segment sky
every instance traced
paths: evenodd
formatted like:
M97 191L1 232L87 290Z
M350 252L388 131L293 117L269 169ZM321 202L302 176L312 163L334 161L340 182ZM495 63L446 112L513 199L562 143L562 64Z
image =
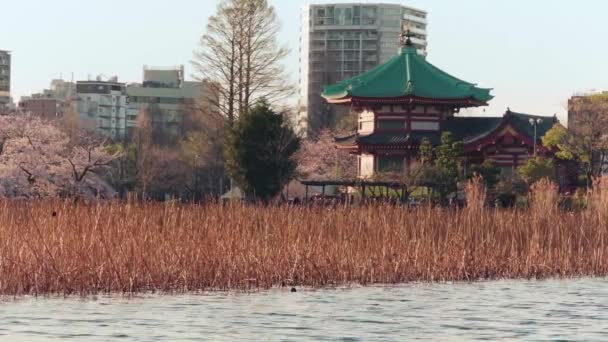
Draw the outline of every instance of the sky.
M493 89L495 98L485 110L486 115L501 115L508 107L514 111L542 115L555 115L565 119L567 98L576 92L608 88L608 26L605 21L608 10L608 1L600 0L567 1L563 0L412 0L386 1L416 7L428 11L428 60L440 68L462 79ZM218 0L0 0L3 15L0 24L0 49L11 50L13 54L12 90L15 98L47 88L51 79L61 77L69 81L73 72L75 80L81 80L101 74L107 77L117 75L120 81L141 82L143 65L158 66L186 65L186 74L192 73L191 60L209 16L214 14ZM270 0L283 23L279 41L293 50L285 64L294 82L298 79L298 46L300 31L300 8L311 1L299 0Z

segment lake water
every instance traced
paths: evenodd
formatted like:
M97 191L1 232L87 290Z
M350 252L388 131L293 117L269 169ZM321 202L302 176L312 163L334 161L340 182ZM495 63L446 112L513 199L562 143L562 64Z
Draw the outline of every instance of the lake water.
M197 341L202 340L225 341L308 341L327 340L336 341L473 340L574 340L587 341L608 339L608 280L586 280L576 280L527 282L523 281L508 281L467 284L420 284L395 287L379 287L290 292L279 290L250 294L214 294L179 296L145 296L128 299L117 297L54 299L37 299L29 298L0 300L0 341L45 341L49 340L98 341Z

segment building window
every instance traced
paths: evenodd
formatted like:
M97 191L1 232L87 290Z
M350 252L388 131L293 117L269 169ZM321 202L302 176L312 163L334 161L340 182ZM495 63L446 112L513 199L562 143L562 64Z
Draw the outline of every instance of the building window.
M377 156L377 172L382 173L399 173L403 172L404 168L404 157L386 156Z
M394 130L403 130L407 127L404 120L378 120L377 124L377 128L379 129Z
M415 131L439 131L440 126L439 122L424 122L413 121L411 124L411 129Z

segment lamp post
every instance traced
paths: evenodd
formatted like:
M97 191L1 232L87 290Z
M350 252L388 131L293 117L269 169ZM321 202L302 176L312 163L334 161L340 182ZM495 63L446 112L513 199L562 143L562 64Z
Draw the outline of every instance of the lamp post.
M534 140L533 144L534 150L534 157L538 156L537 155L537 126L540 124L542 124L543 120L539 118L536 119L532 118L528 120L530 121L529 122L534 128Z

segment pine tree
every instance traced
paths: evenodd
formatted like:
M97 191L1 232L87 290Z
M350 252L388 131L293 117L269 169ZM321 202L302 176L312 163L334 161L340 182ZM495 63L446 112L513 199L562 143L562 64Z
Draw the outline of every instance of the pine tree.
M297 165L295 154L299 149L300 141L296 134L286 123L282 115L273 111L267 102L263 101L257 105L245 116L241 118L229 136L226 152L227 167L231 176L248 197L258 199L267 202L277 195L294 176Z

